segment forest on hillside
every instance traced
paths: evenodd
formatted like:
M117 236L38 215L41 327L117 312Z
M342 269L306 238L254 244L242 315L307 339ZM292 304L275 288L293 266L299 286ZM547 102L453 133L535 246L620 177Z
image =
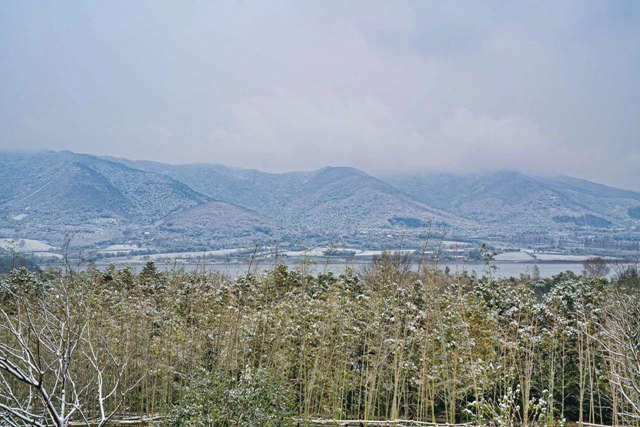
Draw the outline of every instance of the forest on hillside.
M549 426L575 422L637 426L640 422L640 280L634 268L620 272L610 280L599 277L597 268L582 276L566 273L550 278L530 276L508 279L494 279L489 265L484 276L445 273L425 264L416 272L402 255L384 254L362 270L310 275L305 265L292 269L280 264L267 272L234 278L212 273L180 270L161 272L150 262L137 274L129 268L88 269L81 272L54 270L34 272L17 268L0 277L0 424L12 426L33 425L99 425L136 420L168 426L250 425L312 425L320 420L398 420L504 426Z

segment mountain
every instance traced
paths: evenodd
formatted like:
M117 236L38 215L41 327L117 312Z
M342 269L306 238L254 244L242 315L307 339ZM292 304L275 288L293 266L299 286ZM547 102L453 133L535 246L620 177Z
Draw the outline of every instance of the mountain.
M542 177L513 172L500 172L491 174L459 175L434 173L409 176L396 176L388 178L388 182L420 201L457 214L467 219L490 225L500 225L525 230L608 229L620 228L633 229L638 226L637 218L633 217L633 209L640 204L640 193L613 188L583 180L564 176Z
M207 196L197 193L185 185L166 176L130 168L118 163L111 162L91 156L65 152L48 152L31 155L7 153L0 156L0 191L3 211L16 215L22 213L55 216L61 213L81 220L96 216L119 218L144 223L152 223L179 209L199 204L211 200Z
M67 235L73 234L75 240L90 243L136 237L154 227L171 215L204 205L229 215L224 222L233 222L235 216L232 208L227 209L222 202L211 206L212 198L195 191L186 185L165 175L133 168L94 156L65 152L45 152L36 154L14 153L0 153L0 217L3 221L4 229L13 230L14 234L26 234L59 242ZM238 227L241 233L247 231Z
M232 235L240 237L252 237L256 234L270 235L276 227L275 222L269 218L260 215L246 208L223 202L208 202L177 212L166 217L157 225L160 230L172 232L191 239L197 239L204 235L214 233L208 237L219 238Z
M195 164L173 165L148 161L132 161L124 159L110 157L109 160L120 162L131 167L168 176L187 185L200 193L205 194L216 200L221 200L247 207L269 217L275 218L284 216L285 208L300 191L303 184L314 172L293 172L278 174L268 173L249 169L231 168L215 164Z
M469 225L471 222L412 198L385 182L355 168L343 167L326 167L316 171L275 174L246 169L228 168L220 165L204 164L174 165L142 161L135 162L119 159L129 166L167 175L212 198L244 206L276 221L284 227L292 227L311 231L354 232L358 230L376 230L406 228L408 223L412 228L445 227L456 228Z
M351 167L327 167L313 171L273 173L208 164L173 165L64 152L0 153L0 237L17 237L43 240L57 246L70 234L75 245L89 249L123 244L147 250L202 250L210 248L246 247L258 242L277 242L286 246L320 246L330 244L363 248L418 247L431 234L472 243L489 242L493 245L557 249L594 247L613 252L635 247L640 239L640 194L565 176L537 176L514 172L459 175L436 173L391 176L381 179Z
M386 183L354 168L324 168L314 173L300 186L300 190L288 206L286 212L293 222L299 224L311 224L321 227L337 229L346 231L387 229L426 228L430 226L442 228L457 228L468 225L471 221L465 221L457 216L416 200Z

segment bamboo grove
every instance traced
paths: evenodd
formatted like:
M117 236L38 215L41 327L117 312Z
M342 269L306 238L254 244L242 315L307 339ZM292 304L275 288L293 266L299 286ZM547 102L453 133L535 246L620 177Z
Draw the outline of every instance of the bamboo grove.
M143 417L162 425L300 425L311 418L372 420L401 419L451 423L465 421L480 425L560 425L567 421L636 426L640 419L640 290L637 276L625 273L610 281L567 273L544 279L530 276L508 279L452 274L425 267L416 272L402 256L385 255L365 268L340 274L309 274L305 267L289 268L281 264L266 272L231 278L216 274L181 271L159 272L151 262L137 275L128 268L74 273L13 271L0 278L0 425L33 425L108 424L110 420Z

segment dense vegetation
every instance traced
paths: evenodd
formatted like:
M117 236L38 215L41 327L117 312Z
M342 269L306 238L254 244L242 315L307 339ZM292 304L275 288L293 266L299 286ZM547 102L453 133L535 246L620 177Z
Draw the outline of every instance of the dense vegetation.
M383 256L361 271L310 276L304 266L292 270L281 264L267 273L231 279L220 275L185 271L159 272L151 262L137 275L127 268L77 273L53 271L34 273L21 269L0 277L0 424L68 425L70 421L104 424L110 419L156 416L154 423L170 425L287 425L315 418L366 419L404 419L449 422L467 421L487 425L555 425L570 420L609 424L637 424L640 417L640 303L638 276L625 271L617 281L563 274L546 280L528 276L506 280L474 276L449 274L425 267L415 273L400 256Z

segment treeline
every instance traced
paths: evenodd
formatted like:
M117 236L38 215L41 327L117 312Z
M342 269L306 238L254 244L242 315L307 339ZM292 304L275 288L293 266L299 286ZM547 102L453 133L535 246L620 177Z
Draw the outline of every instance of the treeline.
M545 279L526 276L508 279L449 274L425 267L413 272L405 257L385 255L357 273L309 275L303 267L292 270L281 264L269 272L232 279L221 275L180 270L159 273L151 262L137 275L130 269L93 269L80 273L12 271L0 279L0 425L32 425L107 424L110 420L142 417L162 425L284 425L302 423L311 418L358 419L401 419L451 423L465 421L481 425L561 425L565 420L618 425L638 425L640 418L640 279L627 273L623 281L588 278L568 273Z

